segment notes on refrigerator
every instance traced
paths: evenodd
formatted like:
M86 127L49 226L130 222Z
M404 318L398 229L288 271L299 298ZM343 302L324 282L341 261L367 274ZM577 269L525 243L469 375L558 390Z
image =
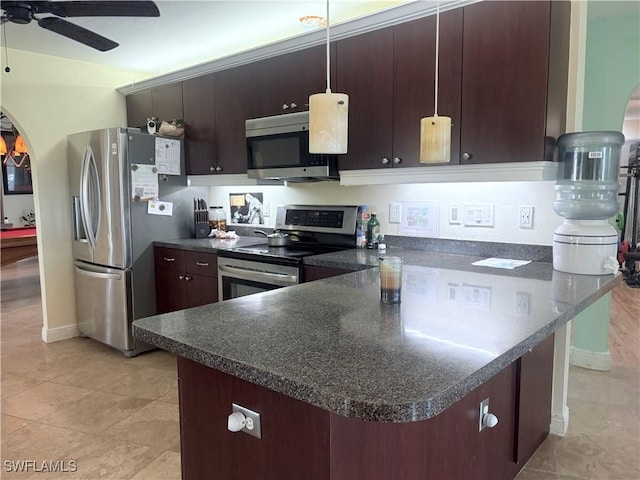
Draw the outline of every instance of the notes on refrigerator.
M153 201L149 201L148 204L147 213L153 215L157 215L172 216L173 203L171 202Z
M158 169L157 173L169 175L181 175L180 162L180 141L175 139L159 138L155 138L155 161Z
M131 171L132 199L135 201L150 201L158 198L159 191L158 180L158 168L154 165L131 164Z

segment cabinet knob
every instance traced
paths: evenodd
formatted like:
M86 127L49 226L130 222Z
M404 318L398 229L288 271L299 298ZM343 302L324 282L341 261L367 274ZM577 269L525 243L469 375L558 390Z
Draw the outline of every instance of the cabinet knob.
M183 280L185 279L184 275L180 275L178 276L179 280Z
M218 166L214 169L218 172L219 172L223 170L223 168L219 166Z
M192 277L191 277L187 275L187 276L184 277L185 282L186 281L188 281L192 280Z
M210 171L215 171L216 167L211 166L210 169Z
M466 161L472 159L473 157L474 156L470 153L466 152L462 154L462 159Z
M397 165L402 163L402 159L398 157L394 157L393 162L393 163Z
M283 110L285 110L289 108L290 107L286 104L283 104L282 107Z
M387 165L391 162L390 161L388 158L384 157L381 161L381 162L383 165Z
M295 103L291 103L290 106L292 108L296 108L297 106L297 104Z

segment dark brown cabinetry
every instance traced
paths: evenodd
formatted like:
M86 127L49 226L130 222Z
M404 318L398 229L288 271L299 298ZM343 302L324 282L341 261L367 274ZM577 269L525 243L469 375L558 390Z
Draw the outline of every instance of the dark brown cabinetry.
M435 18L432 16L339 41L337 48L337 88L350 95L349 132L348 153L341 157L340 169L351 169L391 167L414 167L419 165L420 137L420 119L434 114L435 62ZM452 160L457 160L460 128L460 90L462 43L462 9L458 9L441 14L439 72L439 113L452 117Z
M549 429L553 343L553 334L529 353L514 362L437 416L422 421L402 423L369 422L341 416L178 356L178 377L180 394L182 477L186 480L204 478L280 479L284 478L341 479L439 478L512 479L548 434ZM261 413L262 438L258 439L241 432L233 434L226 429L226 420L231 411L231 402ZM500 420L495 427L480 430L480 402L489 398L489 411ZM250 456L252 461L242 461Z
M309 96L316 93L323 93L326 89L326 46L317 46L259 61L253 64L253 117L259 117L308 110Z
M185 127L185 156L187 173L193 175L215 173L217 164L216 151L216 129L214 111L214 75L210 74L183 81L183 108Z
M351 272L351 270L337 268L307 265L303 266L303 282L309 282L343 274Z
M155 263L156 299L157 310L159 314L216 302L218 301L217 277L217 254L181 250L162 247L154 247Z
M464 7L461 158L462 164L551 160L556 137L564 132L568 59L568 40L570 8L569 2L511 1L485 1Z
M141 127L146 125L148 118L155 117L160 121L164 120L169 121L183 118L182 89L182 82L178 82L171 84L155 87L131 94L126 97L127 117L128 126L135 127Z
M245 126L245 120L252 118L251 87L251 81L253 73L253 65L247 65L218 72L214 74L214 89L216 140L216 154L217 160L216 173L229 174L247 173L247 156Z

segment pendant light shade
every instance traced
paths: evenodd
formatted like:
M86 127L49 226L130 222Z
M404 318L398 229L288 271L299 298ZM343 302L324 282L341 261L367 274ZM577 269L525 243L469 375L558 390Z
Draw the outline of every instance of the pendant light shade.
M16 139L15 144L13 149L13 153L17 156L28 154L28 150L23 138L21 135L18 135Z
M451 118L442 116L435 116L431 117L421 118L420 157L420 163L445 163L450 162L451 124Z
M450 162L451 127L451 118L444 116L438 116L437 110L438 106L439 49L439 1L436 5L435 75L434 116L421 118L420 141L420 163L446 163Z
M309 152L325 154L347 154L348 134L348 95L341 93L332 93L328 90L323 94L314 94L309 97L309 106L310 110L309 121L310 136L309 141Z
M330 87L330 54L329 31L329 0L325 3L327 8L326 43L326 57L327 63L326 68L327 78L326 82L327 86L325 93L314 94L309 97L309 152L316 154L347 154L348 134L348 95L341 93L332 93Z
M0 156L3 156L7 154L7 147L4 137L0 136Z

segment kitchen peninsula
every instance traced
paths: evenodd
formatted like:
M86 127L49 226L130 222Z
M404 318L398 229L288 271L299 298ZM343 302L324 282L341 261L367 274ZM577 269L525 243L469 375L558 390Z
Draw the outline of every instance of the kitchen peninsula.
M511 271L470 265L481 257L397 250L388 252L404 256L402 303L396 307L379 303L378 271L373 253L353 250L305 258L305 265L356 271L318 281L134 321L135 337L178 354L183 478L303 478L336 479L514 478L549 432L554 332L618 283L621 277L569 275L553 271L549 263L535 262ZM261 414L262 439L226 430L232 402ZM498 425L481 429L480 402L489 398L488 412L497 416Z

